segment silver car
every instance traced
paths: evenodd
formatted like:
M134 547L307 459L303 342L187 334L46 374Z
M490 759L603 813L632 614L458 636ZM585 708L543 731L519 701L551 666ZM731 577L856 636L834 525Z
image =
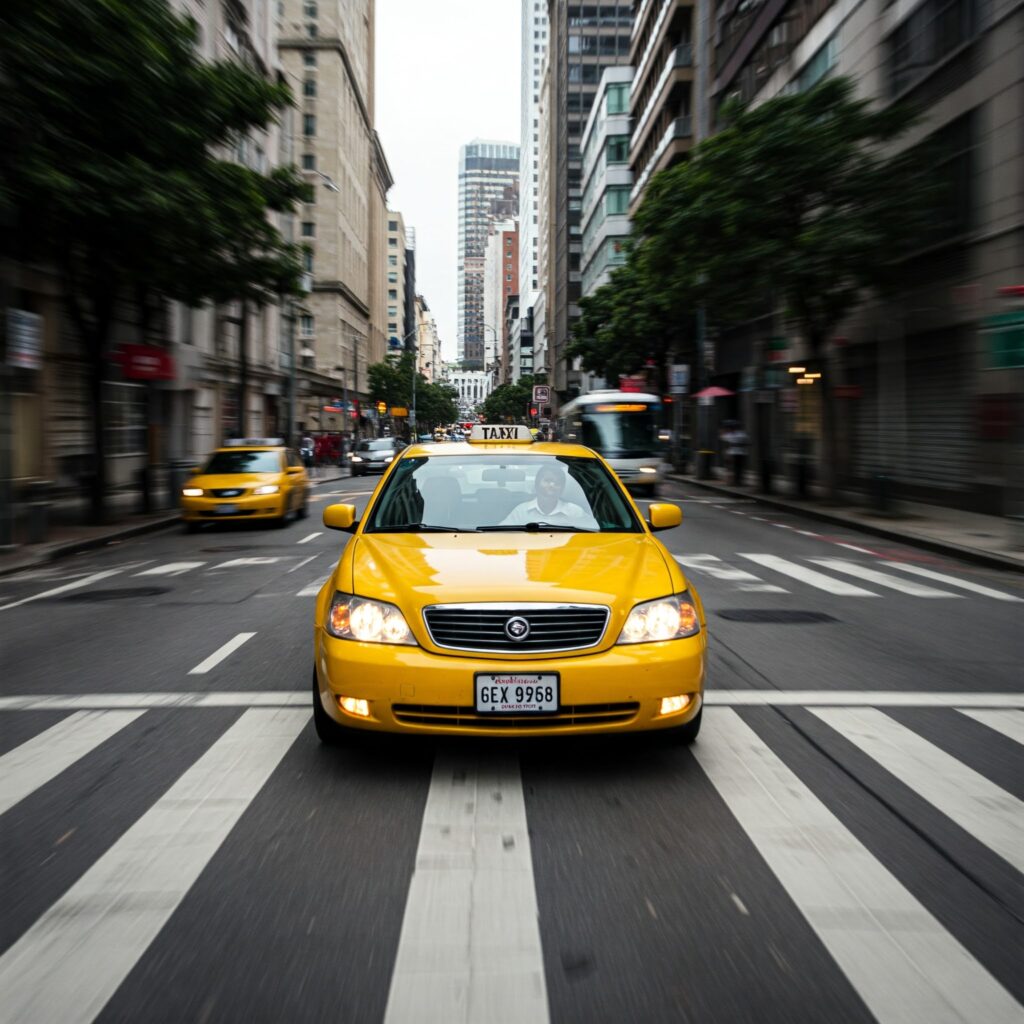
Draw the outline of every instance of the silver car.
M406 446L404 442L392 436L359 441L350 458L351 472L353 476L360 476L370 472L384 472L402 449Z

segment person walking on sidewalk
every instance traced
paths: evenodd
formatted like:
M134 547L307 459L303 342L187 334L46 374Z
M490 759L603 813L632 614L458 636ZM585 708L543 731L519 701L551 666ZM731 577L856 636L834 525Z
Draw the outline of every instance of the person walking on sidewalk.
M732 482L735 487L743 485L745 464L749 442L748 434L737 421L731 419L724 422L721 436L724 446L724 453L726 457L726 463L732 468Z

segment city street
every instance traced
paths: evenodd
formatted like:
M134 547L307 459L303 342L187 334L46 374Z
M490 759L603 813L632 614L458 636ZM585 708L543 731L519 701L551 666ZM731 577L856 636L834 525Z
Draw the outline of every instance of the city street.
M360 737L338 750L317 743L310 712L313 598L349 537L322 527L323 505L349 499L363 509L377 476L316 484L308 517L278 529L229 525L148 535L0 579L0 1022L322 1021L455 1024L436 1007L454 998L468 1022L830 1022L1007 1024L1024 1020L1024 769L1024 578L670 482L663 495L683 507L683 526L659 535L704 598L710 635L707 713L693 748L650 735L522 742Z

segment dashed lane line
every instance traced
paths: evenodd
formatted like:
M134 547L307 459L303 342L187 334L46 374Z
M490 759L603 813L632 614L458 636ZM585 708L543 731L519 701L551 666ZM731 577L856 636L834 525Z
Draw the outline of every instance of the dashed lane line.
M188 675L206 674L255 635L255 632L244 632L237 635L189 671Z
M322 535L322 531L318 531L310 534L295 543L304 544L309 542Z

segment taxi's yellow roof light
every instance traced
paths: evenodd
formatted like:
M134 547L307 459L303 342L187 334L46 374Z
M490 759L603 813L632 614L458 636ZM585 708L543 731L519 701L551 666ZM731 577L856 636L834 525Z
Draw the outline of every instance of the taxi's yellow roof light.
M534 439L530 429L524 425L484 424L473 425L467 440L471 443L533 443Z
M365 699L356 698L347 696L339 695L337 699L338 704L342 711L353 716L358 717L366 718L370 717L370 709L369 702Z
M323 523L327 528L352 532L358 524L356 520L356 506L346 504L333 504L326 507L323 512Z
M678 505L667 503L654 503L649 506L648 519L650 526L653 531L663 530L679 526L682 521L682 512Z
M693 699L691 694L681 694L662 698L660 703L659 716L676 714L686 710L690 705Z

